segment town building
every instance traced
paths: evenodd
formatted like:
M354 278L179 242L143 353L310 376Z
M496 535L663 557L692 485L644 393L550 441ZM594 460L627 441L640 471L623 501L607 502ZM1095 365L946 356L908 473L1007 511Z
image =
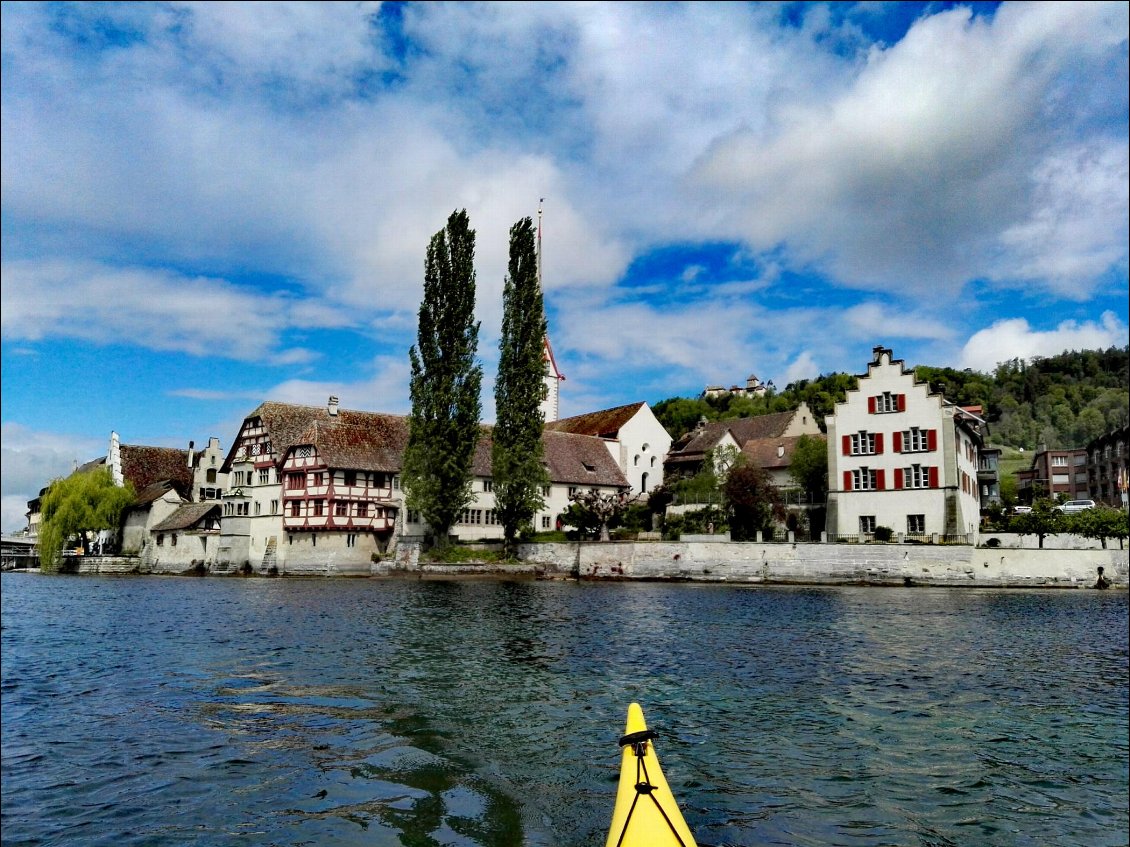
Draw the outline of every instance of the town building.
M700 396L704 399L716 398L729 395L743 397L759 397L765 395L769 389L773 387L772 381L763 385L756 375L750 375L746 380L745 386L731 385L728 389L722 385L707 385Z
M555 421L547 421L544 428L548 431L589 436L602 439L609 452L628 481L632 495L644 495L664 483L664 461L673 440L646 402L638 402Z
M1088 458L1087 465L1088 481L1090 498L1098 502L1126 509L1128 502L1128 454L1130 452L1130 426L1124 425L1089 442L1086 448Z
M980 506L982 515L986 515L992 507L1001 503L1000 482L1000 460L1003 449L996 447L983 446L980 452L977 476L977 480L980 491Z
M214 566L221 571L246 567L261 572L366 573L372 558L387 555L400 538L423 538L430 531L419 514L407 509L401 483L402 460L408 441L408 417L342 409L335 396L323 407L265 402L246 417L222 467L230 474L231 486L223 499L222 528ZM551 483L541 492L546 505L534 518L535 530L553 530L558 515L569 507L571 494L590 489L606 493L628 492L629 484L602 438L548 430L543 433L544 459ZM491 461L491 427L484 426L472 461L472 501L450 531L461 541L502 539L502 528L495 513Z
M1030 467L1016 472L1018 486L1017 495L1021 503L1030 504L1036 499L1046 496L1055 499L1089 499L1088 448L1050 449L1042 447L1033 456Z
M977 479L986 426L978 415L947 402L940 393L935 393L886 348L875 347L866 373L858 377L858 388L848 391L846 401L836 404L833 415L825 419L828 441L828 484L827 528L830 536L870 539L881 526L896 536L922 539L933 535L976 539L980 518L980 492Z
M779 413L709 422L703 419L693 431L684 434L672 444L665 461L666 477L669 482L680 478L691 478L701 471L708 456L717 461L721 456L742 454L752 463L766 470L777 487L784 489L793 486L788 470L797 442L801 436L822 437L819 425L806 403L802 402L796 409Z

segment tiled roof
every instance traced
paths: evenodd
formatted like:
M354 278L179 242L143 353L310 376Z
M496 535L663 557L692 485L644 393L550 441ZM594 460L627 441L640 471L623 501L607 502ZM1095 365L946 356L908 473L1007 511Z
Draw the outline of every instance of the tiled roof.
M132 483L136 491L140 493L154 483L164 480L169 480L180 486L179 491L190 491L193 483L193 472L188 463L189 459L187 450L122 444L120 450L123 477L128 482Z
M186 492L183 490L178 490L177 484L170 480L162 480L153 483L140 490L130 508L148 507L155 501L159 499L170 490L176 491L179 496L183 497Z
M680 459L698 458L717 445L727 432L731 433L740 447L750 440L769 438L780 438L794 418L796 410L751 417L709 422L702 427L685 434L670 448L669 459L676 461Z
M272 402L262 404L247 418L259 417L268 431L276 454L281 458L292 448L309 444L317 447L320 460L329 468L399 473L402 468L403 456L408 440L408 419L403 416L340 409L336 416L329 415L325 408L293 405ZM543 431L544 456L552 483L628 487L628 482L601 439L567 432ZM492 427L483 425L471 468L478 477L491 477Z
M789 436L791 437L752 439L748 441L742 446L742 454L754 465L768 470L778 468L782 469L790 467L798 440L804 436ZM819 438L822 442L826 439L822 436L806 436L810 438ZM778 450L783 447L783 451Z
M196 525L213 511L218 515L222 509L218 503L193 503L181 506L169 516L154 526L151 531L168 531L188 529Z
M620 429L645 405L642 401L609 409L549 422L545 423L545 429L559 432L563 432L608 438L616 438Z

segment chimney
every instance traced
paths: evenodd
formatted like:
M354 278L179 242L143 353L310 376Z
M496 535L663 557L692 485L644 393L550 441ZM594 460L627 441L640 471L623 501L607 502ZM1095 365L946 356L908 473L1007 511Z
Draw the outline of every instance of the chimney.
M337 416L338 412L339 400L337 396L331 395L328 400L327 411L330 416Z
M188 444L187 457L187 465L190 469L194 467L194 441L190 440Z

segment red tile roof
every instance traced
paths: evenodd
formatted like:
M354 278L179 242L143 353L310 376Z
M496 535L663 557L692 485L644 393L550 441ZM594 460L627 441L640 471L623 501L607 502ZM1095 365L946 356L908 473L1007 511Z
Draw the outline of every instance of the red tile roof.
M619 431L646 403L638 402L609 409L549 422L545 423L545 429L554 431L610 438L616 438Z

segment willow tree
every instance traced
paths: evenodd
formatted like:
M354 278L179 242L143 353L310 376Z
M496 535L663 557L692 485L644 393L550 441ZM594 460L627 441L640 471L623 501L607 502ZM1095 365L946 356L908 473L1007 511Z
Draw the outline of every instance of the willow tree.
M38 552L41 570L50 572L58 569L64 544L70 539L77 538L85 548L88 533L120 529L122 513L135 501L135 494L131 485L120 487L114 484L109 468L103 466L87 472L79 472L53 481L41 501L41 518L38 534Z
M451 214L444 229L433 235L426 252L424 292L418 315L418 343L410 351L411 374L410 381L411 411L409 422L409 441L404 455L403 478L407 507L418 510L433 530L437 545L446 545L450 529L463 509L472 502L472 464L480 428L482 368L476 362L479 325L474 319L475 289L474 255L476 238L464 209Z
M546 393L545 378L544 340L547 328L542 294L538 277L534 228L531 218L525 217L510 228L508 273L504 285L500 356L495 389L496 417L492 445L492 473L496 515L503 528L506 554L513 556L519 531L532 524L535 513L545 505L541 491L550 482L543 460L542 432L544 421L541 405Z

